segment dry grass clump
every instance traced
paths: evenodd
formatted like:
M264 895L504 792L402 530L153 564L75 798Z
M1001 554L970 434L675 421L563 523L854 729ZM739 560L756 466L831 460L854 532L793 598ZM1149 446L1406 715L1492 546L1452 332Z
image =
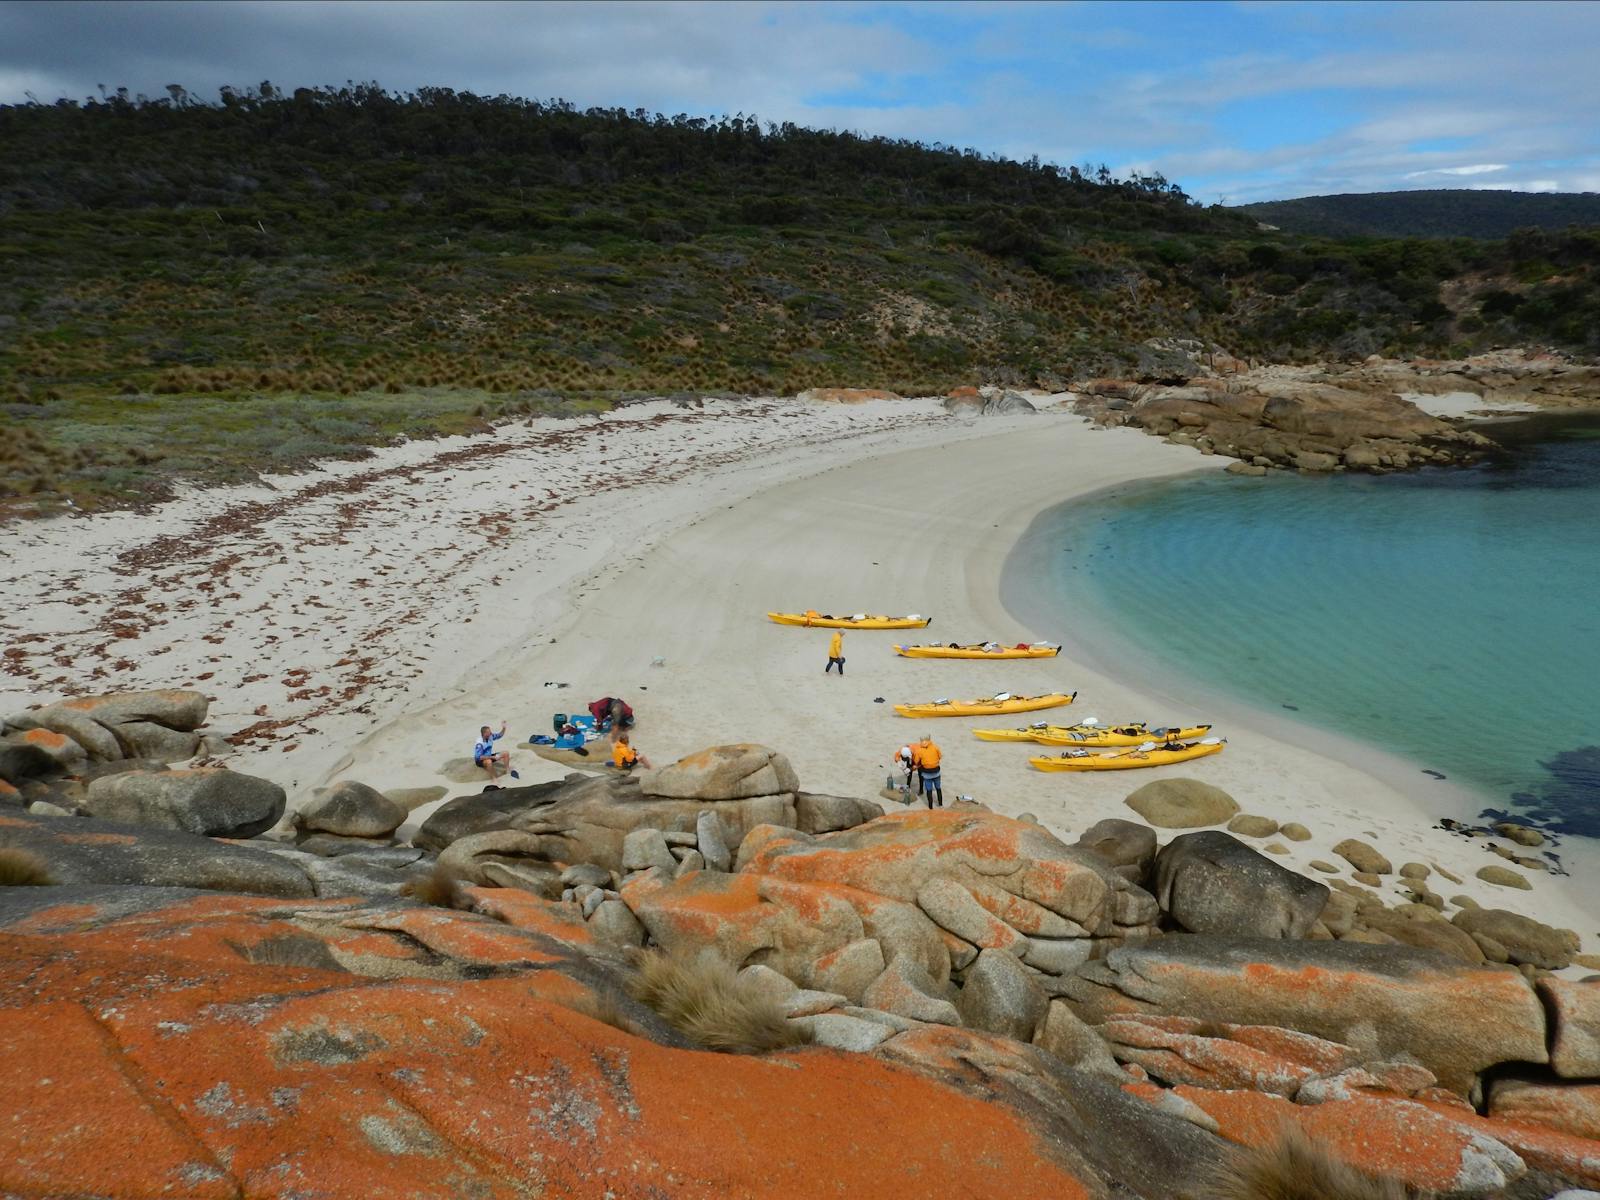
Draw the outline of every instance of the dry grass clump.
M44 860L37 855L26 850L14 848L0 848L0 886L52 886L55 882Z
M650 950L636 956L636 972L627 985L632 996L659 1014L666 1022L704 1048L725 1053L761 1053L811 1042L810 1032L788 1020L780 1006L740 980L734 967L713 953L689 954Z
M465 894L462 880L450 869L437 864L430 873L406 884L401 893L424 904L448 909L466 909L470 901Z
M1272 1144L1252 1149L1242 1149L1232 1155L1211 1181L1205 1194L1209 1200L1424 1200L1420 1194L1412 1192L1397 1180L1374 1178L1333 1156L1326 1148L1310 1139L1299 1127L1289 1123Z

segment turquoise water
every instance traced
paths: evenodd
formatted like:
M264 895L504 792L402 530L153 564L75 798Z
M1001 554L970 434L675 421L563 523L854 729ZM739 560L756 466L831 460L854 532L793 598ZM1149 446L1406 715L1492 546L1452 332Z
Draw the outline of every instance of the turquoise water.
M1344 733L1409 759L1487 797L1485 813L1510 811L1562 833L1600 835L1600 415L1542 416L1492 427L1510 453L1480 468L1399 475L1239 478L1216 472L1112 490L1043 514L1028 531L1008 568L1008 588L1032 592L1023 608L1054 615L1053 628L1071 629L1074 612L1123 642L1150 676L1177 673L1259 708Z

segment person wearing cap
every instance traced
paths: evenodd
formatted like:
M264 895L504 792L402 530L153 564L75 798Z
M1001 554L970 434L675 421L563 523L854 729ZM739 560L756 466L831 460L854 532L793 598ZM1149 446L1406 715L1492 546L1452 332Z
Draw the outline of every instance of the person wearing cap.
M912 744L908 743L897 750L894 755L894 760L905 773L902 789L905 797L905 802L909 804L913 775L917 769L916 758L916 747Z
M942 753L940 749L933 741L930 734L925 734L917 748L916 759L920 774L920 788L930 810L935 807L935 795L937 792L937 807L943 807L941 765Z
M842 646L843 630L835 630L830 640L827 664L825 668L825 675L837 665L841 677L844 672L845 659L842 655Z

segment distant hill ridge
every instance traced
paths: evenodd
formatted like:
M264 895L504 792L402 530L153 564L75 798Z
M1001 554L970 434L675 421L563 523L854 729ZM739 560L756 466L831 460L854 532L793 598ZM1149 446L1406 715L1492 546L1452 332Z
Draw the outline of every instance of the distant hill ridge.
M1555 232L1573 226L1600 226L1600 193L1537 193L1491 190L1441 189L1316 196L1235 206L1237 210L1288 233L1333 237L1440 237L1505 238L1517 229L1536 228Z

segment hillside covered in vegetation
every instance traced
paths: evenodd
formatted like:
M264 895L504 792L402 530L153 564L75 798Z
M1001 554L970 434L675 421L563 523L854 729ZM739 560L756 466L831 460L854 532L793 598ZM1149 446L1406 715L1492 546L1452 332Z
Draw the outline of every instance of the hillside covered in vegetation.
M123 96L0 108L0 376L0 412L21 433L0 449L0 488L13 495L70 496L84 505L156 495L174 473L228 479L409 434L462 430L504 413L563 410L644 392L790 393L815 385L867 385L925 394L979 381L1060 384L1078 377L1161 370L1148 340L1191 337L1243 355L1284 360L1438 353L1529 342L1600 352L1600 232L1523 233L1504 241L1313 238L1261 232L1249 213L1199 206L1161 176L1116 180L1108 170L1000 160L969 150L767 124L745 115L709 120L428 90L400 96L371 85L281 93L264 84L202 104L175 87L158 101Z
M1500 239L1527 228L1559 233L1573 226L1600 226L1600 193L1532 193L1492 190L1441 189L1319 196L1241 205L1235 209L1288 233L1327 237L1404 237Z

